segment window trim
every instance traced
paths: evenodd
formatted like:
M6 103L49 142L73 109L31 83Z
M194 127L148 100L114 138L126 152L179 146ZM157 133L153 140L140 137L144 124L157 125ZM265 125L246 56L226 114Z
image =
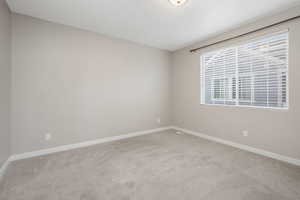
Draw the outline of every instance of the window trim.
M243 108L271 110L288 111L289 111L290 107L290 90L289 86L290 78L290 69L289 71L290 63L290 35L289 29L285 29L278 31L261 35L254 38L248 39L244 41L238 42L234 44L219 48L214 48L214 49L210 51L206 51L200 54L200 105L207 106L226 107L230 108L230 107L238 109L239 108ZM206 75L205 74L205 69L204 64L203 55L207 53L213 53L226 50L232 48L242 45L260 40L267 37L271 37L278 34L282 34L280 33L287 33L287 53L288 57L286 63L287 61L286 80L286 107L270 107L262 106L242 105L214 104L208 104L204 103L205 101L205 97L206 96L202 95L202 91L205 90L205 78L201 78ZM237 88L236 90L236 99L227 100L234 102L239 101L239 94L238 90ZM238 84L236 84L236 87L238 88ZM253 98L252 95L251 98Z

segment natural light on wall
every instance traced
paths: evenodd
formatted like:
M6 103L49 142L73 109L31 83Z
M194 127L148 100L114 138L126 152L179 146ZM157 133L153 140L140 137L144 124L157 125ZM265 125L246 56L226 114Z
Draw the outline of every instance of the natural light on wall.
M201 103L204 104L242 106L264 107L271 108L288 108L288 31L278 33L258 40L249 42L241 45L206 53L201 56Z

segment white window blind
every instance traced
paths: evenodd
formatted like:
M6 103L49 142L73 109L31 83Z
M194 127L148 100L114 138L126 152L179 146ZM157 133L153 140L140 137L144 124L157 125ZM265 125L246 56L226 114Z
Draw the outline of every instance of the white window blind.
M268 36L264 38L237 46L211 52L205 54L201 56L201 104L207 104L249 106L273 108L288 108L288 31Z

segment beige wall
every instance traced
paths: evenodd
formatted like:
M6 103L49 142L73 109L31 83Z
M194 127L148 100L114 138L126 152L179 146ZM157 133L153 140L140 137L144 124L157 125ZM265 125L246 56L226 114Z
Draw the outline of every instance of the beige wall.
M275 21L300 14L300 8L295 8L279 15L242 27L208 40L174 52L172 56L173 67L172 72L172 90L173 124L177 126L235 142L296 158L300 159L300 62L300 20L298 20L249 36L233 41L221 44L201 51L193 54L188 51L191 49L212 42L268 24ZM289 75L290 107L288 111L257 108L228 107L200 105L200 56L202 52L235 44L271 32L283 29L290 29L290 44ZM249 137L242 136L242 130L249 130Z
M69 144L137 131L170 125L169 94L170 53L165 51L143 46L120 40L112 39L93 33L20 15L14 14L13 18L12 73L12 150L14 154L43 149L60 145ZM43 138L47 132L52 133L52 140L48 142ZM156 118L161 116L161 124L157 123Z
M164 126L171 124L228 140L300 159L299 131L300 107L300 84L298 80L300 76L300 59L299 55L300 45L300 19L269 30L209 48L195 54L189 53L190 49L265 25L300 13L300 7L281 14L234 30L172 53L134 44L129 42L107 38L97 34L20 15L13 14L12 77L12 152L15 154L105 137ZM290 107L288 111L253 108L242 108L200 105L200 53L229 45L233 45L277 30L290 29L290 64L289 68L290 78ZM49 141L45 141L44 136L49 132L54 137ZM242 130L249 130L249 137L242 137ZM161 125L156 122L156 117L161 117Z
M11 74L10 70L11 60L11 17L10 12L6 4L5 0L0 0L0 167L5 162L8 157L10 153L10 136L9 131L10 123L9 118L10 120L10 78Z

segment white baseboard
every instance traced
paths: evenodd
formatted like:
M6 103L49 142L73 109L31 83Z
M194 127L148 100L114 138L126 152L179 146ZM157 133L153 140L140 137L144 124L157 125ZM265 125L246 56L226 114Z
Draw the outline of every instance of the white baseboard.
M144 135L156 132L168 130L173 128L170 125L169 127L165 127L147 130L136 132L121 135L117 136L103 138L84 142L80 143L73 144L60 146L52 148L46 149L30 152L20 154L12 155L9 160L9 161L13 161L25 159L54 153L70 150L85 147L108 142L120 140L133 137Z
M260 149L245 145L233 142L215 137L200 133L186 129L174 126L165 127L136 132L131 133L118 136L108 137L84 142L75 144L65 145L47 149L30 152L20 154L12 155L3 165L0 169L0 179L4 175L5 171L10 163L10 162L39 156L70 150L80 148L86 147L98 144L114 141L120 140L133 137L149 134L151 133L173 129L192 135L197 136L209 140L227 145L247 151L268 157L285 162L295 165L300 166L300 160L271 152Z
M300 166L300 160L286 156L275 153L260 149L245 145L233 142L215 137L200 133L186 129L174 126L172 128L176 130L181 131L188 134L200 137L204 139L227 145L244 150L250 152L268 157L281 161L289 163L295 165Z
M11 161L9 157L5 162L6 163L2 163L4 164L0 167L0 182L2 178L3 177L8 166Z

